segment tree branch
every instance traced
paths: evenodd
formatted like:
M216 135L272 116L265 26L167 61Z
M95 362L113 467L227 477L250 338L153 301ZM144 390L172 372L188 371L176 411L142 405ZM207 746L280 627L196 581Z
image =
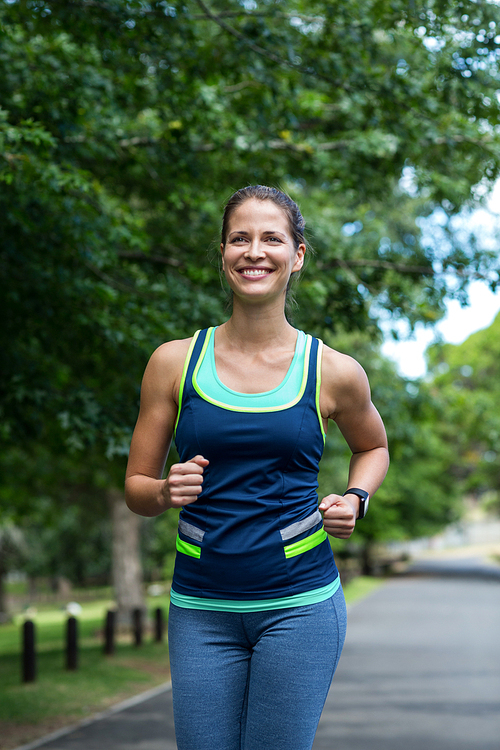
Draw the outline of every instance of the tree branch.
M217 14L219 18L235 18L240 17L269 18L298 18L307 23L324 22L324 16L311 16L305 15L299 12L275 12L271 11L265 12L259 12L247 11L243 10L237 11L221 11ZM204 13L203 14L190 16L195 20L213 20L211 16Z
M380 268L397 271L399 273L405 273L423 275L435 275L435 270L430 266L413 266L386 261L371 259L335 259L325 264L320 262L317 265L320 270L326 270L339 267L348 268L355 267Z
M327 263L317 262L317 268L322 271L326 271L335 268L343 268L350 271L353 267L381 268L395 271L401 274L410 274L432 276L437 276L449 274L450 270L455 273L457 277L470 280L482 280L491 283L492 279L490 275L468 268L456 268L448 267L442 271L437 271L431 266L415 266L392 262L373 259L335 259ZM365 285L365 281L360 282Z
M180 260L163 256L149 255L139 252L120 251L117 254L119 258L124 258L129 260L133 260L155 264L164 265L168 265L175 268L184 268L184 264Z
M236 29L225 22L220 15L212 12L205 4L202 0L195 0L208 18L212 20L225 31L241 41L256 53L280 65L284 65L288 67L321 80L323 80L333 85L346 91L352 90L343 80L334 80L317 72L311 68L307 68L297 63L294 63L279 56L254 43L243 34Z
M288 150L299 152L313 153L315 151L332 151L347 148L352 145L353 139L343 139L321 143L296 143L282 139L273 139L262 143L262 147L274 150ZM458 135L452 135L423 141L429 145L443 145L449 143L470 143L479 147L483 147L496 142L496 138L490 135L486 135L480 138L474 138ZM163 139L147 136L137 136L129 138L117 140L117 145L124 149L136 146L156 145ZM203 143L191 146L191 150L195 152L206 152L215 150L219 145L212 143ZM67 136L61 140L65 143L88 143L87 135L82 134ZM226 91L231 94L252 82L244 82L233 87L227 87ZM232 142L227 140L223 145L224 150L231 148ZM10 154L0 154L11 158L20 158Z

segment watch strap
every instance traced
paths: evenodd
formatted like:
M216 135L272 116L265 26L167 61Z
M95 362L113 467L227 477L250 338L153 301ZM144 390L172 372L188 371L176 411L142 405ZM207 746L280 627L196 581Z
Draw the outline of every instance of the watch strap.
M366 515L368 507L369 497L370 497L368 492L359 488L349 488L345 493L344 491L343 496L350 494L356 494L360 499L360 503L358 515L358 520L364 518Z

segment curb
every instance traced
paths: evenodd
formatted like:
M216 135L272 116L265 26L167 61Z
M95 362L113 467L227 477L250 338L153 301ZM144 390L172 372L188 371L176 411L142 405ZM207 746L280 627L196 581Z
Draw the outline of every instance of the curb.
M137 705L163 693L171 690L171 681L168 682L139 694L123 701L102 712L93 715L75 724L63 728L32 742L15 748L14 750L34 750L54 740L67 735L81 728Z

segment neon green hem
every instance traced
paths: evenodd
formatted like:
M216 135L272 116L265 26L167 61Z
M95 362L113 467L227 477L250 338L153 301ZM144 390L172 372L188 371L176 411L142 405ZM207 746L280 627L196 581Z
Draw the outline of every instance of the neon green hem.
M212 599L182 595L171 589L170 595L171 603L182 608L216 611L237 612L249 612L264 611L310 605L324 601L332 596L340 587L340 577L338 576L333 582L323 587L291 596L272 599L243 601L245 600L238 600Z

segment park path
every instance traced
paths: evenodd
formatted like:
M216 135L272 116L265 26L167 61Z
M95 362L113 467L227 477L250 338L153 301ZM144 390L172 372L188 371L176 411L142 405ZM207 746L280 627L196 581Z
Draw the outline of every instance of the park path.
M480 559L452 559L430 560L414 566L414 574L390 580L386 585L352 608L348 621L348 637L313 746L314 750L470 750L500 750L500 568L485 563Z
M446 558L416 563L407 575L392 579L365 599L350 608L347 640L317 733L313 750L500 750L500 568L475 558ZM176 750L170 690L153 691L146 700L140 698L123 708L57 736L23 746L23 750Z

